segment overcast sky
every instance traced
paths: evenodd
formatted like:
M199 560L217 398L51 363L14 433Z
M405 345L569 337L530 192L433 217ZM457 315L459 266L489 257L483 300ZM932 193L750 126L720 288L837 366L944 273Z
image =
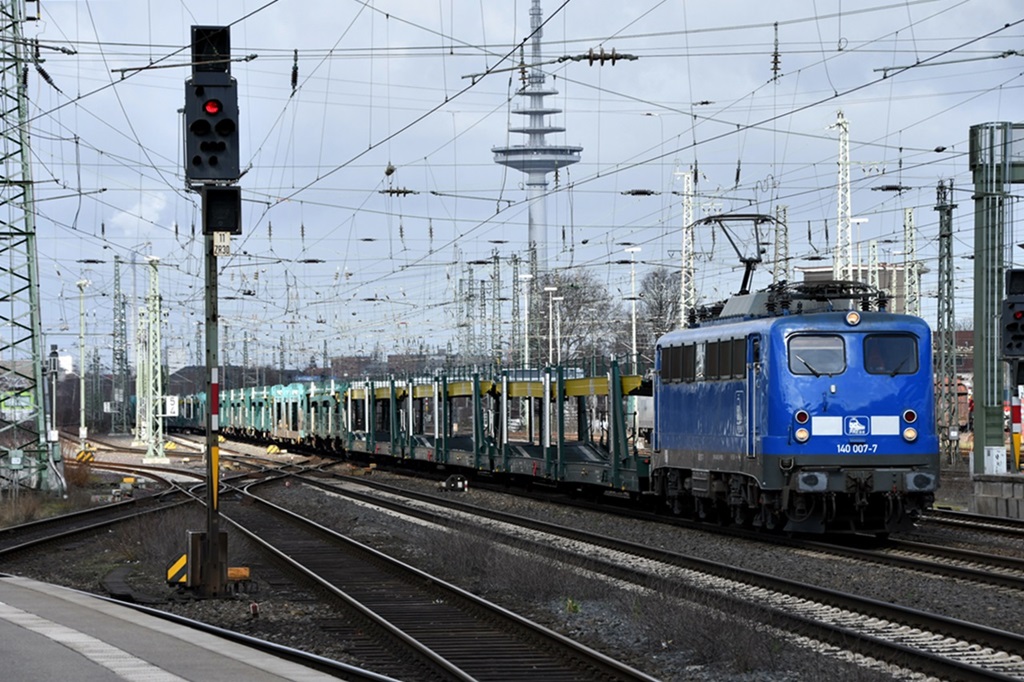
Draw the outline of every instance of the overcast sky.
M252 354L266 361L285 337L291 364L304 363L328 341L329 354L459 343L458 288L470 262L500 254L505 297L511 295L509 256L526 251L527 213L522 174L494 164L491 147L523 142L506 129L516 123L519 47L529 33L529 0L237 0L44 0L41 20L26 25L26 36L38 39L48 84L37 70L29 71L44 332L49 342L77 355L78 280L86 278L90 341L109 365L114 254L130 262L158 255L172 367L194 359L195 324L203 319L202 245L197 196L183 190L181 121L191 24L231 25L233 56L255 58L231 64L240 91L244 236L233 239L233 257L221 259L221 313L229 328L229 360L240 364L243 329L254 335ZM914 208L919 256L926 268L924 314L934 325L937 260L936 182L949 177L956 185L957 319L971 317L972 186L967 161L969 127L980 122L1021 120L1024 56L1000 54L1023 48L1024 7L1011 0L739 1L685 3L680 0L544 0L544 68L566 131L548 141L583 146L582 161L552 176L547 208L553 265L589 269L619 298L630 295L623 243L639 244L637 278L653 266L679 267L682 174L698 169L696 217L719 211L772 212L786 204L795 266L830 264L836 233L837 111L850 121L853 209L865 262L868 239L881 239L880 260L903 263L903 209ZM721 235L704 227L698 234L698 297L713 302L738 289L741 275L737 255ZM605 66L569 59L594 49L638 57ZM128 296L143 297L147 273L126 266L121 274ZM492 268L475 265L473 279L490 278ZM771 283L766 267L755 277L756 288ZM884 184L908 187L901 193L876 190ZM777 23L779 71L772 72ZM297 49L297 88L290 85ZM752 249L749 232L739 244Z

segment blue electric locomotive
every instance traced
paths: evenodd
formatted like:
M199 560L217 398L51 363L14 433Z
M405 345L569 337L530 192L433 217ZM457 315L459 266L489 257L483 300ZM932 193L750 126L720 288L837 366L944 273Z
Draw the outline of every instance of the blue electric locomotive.
M833 284L816 289L777 288L731 299L717 317L665 335L657 341L654 386L655 429L651 462L652 488L677 512L796 532L868 532L880 535L908 528L920 511L932 504L939 477L938 439L935 430L930 328L921 318L869 310L868 294L854 285ZM840 304L858 300L865 310L836 311Z

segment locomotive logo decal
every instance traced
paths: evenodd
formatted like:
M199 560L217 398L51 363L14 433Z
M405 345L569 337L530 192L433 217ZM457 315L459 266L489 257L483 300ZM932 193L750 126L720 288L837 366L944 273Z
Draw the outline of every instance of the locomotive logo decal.
M864 436L869 435L870 431L869 426L870 422L867 417L861 416L849 416L845 418L845 434L849 436Z

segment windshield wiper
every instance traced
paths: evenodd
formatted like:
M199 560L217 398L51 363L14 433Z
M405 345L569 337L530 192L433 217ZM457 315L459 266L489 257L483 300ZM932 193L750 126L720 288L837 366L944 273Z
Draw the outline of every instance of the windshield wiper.
M911 356L905 356L898 365L894 368L890 374L890 377L894 377L899 371L907 362Z
M815 377L820 377L821 373L817 371L814 367L798 354L794 353L794 357L802 363L806 368L812 372Z

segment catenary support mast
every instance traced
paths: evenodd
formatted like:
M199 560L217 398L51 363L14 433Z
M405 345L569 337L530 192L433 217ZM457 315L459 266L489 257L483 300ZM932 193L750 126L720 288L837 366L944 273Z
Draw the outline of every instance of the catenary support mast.
M839 110L836 123L832 127L839 129L839 146L837 188L837 216L836 245L833 263L833 278L840 280L853 280L852 227L852 213L850 179L849 130L849 122L844 116L843 112Z
M957 205L952 203L952 180L948 186L941 180L937 187L937 198L935 210L939 212L939 250L938 315L935 338L936 356L936 373L939 393L937 414L940 430L940 441L945 461L952 464L955 460L959 446L958 433L959 425L957 412L958 386L956 370L954 261L953 256L953 210Z
M43 343L41 327L33 179L31 173L29 145L26 41L23 34L23 22L38 17L27 17L25 0L1 0L0 7L2 62L0 66L0 94L4 115L4 131L0 136L2 158L0 189L0 308L0 390L7 408L0 420L0 467L10 472L4 480L14 485L63 491L63 481L61 456L55 430L48 435L46 427L43 368Z
M159 259L153 256L148 256L149 286L146 305L146 322L145 329L147 338L146 359L146 391L147 409L145 417L147 424L147 453L143 461L155 463L167 463L164 448L164 404L162 374L162 344L161 340L162 310L159 283Z
M127 330L126 302L121 283L121 260L119 256L114 257L114 286L113 309L114 324L112 358L113 390L112 400L111 434L124 434L129 432L128 405L128 388L129 382Z
M1004 367L1001 359L1000 338L1000 304L1003 294L1007 245L1005 235L1010 192L1009 184L1024 182L1024 136L1020 138L1024 125L1005 122L993 122L971 126L969 137L969 161L974 183L974 397L975 401L973 473L984 474L990 463L997 462L1006 455L1005 436L1003 429Z

